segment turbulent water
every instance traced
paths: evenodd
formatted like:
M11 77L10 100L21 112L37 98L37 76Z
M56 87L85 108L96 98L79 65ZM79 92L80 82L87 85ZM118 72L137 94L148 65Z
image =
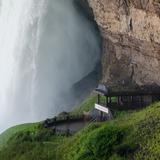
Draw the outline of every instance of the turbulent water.
M72 0L0 0L0 131L1 131L15 124L40 120L52 116L61 111L65 110L65 103L68 103L73 95L71 93L71 89L73 85L82 79L92 71L97 63L100 59L100 52L99 39L93 25L90 21L78 12Z

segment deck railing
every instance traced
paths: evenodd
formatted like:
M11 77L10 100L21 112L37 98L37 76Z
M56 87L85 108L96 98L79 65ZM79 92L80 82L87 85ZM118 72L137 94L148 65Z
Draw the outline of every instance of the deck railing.
M44 121L44 127L48 128L53 126L56 125L63 123L67 123L71 122L82 121L86 120L86 119L91 117L86 117L86 116L82 114L78 114L76 115L68 115L55 117L51 119L48 119Z

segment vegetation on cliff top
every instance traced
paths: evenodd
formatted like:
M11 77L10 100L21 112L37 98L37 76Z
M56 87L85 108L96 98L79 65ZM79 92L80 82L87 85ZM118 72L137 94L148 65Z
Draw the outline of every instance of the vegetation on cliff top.
M4 148L4 144L0 152L0 159L7 160L54 160L94 160L128 160L132 159L141 160L151 160L160 159L160 103L156 103L140 111L129 112L117 117L113 120L107 122L101 123L95 123L88 126L84 129L75 135L71 137L62 137L54 136L51 130L46 129L42 128L40 124L34 125L26 125L26 129L19 129L18 130L19 126L14 128L17 132L12 132L12 128L0 136L0 142L3 140L1 140L6 134L9 139ZM93 104L95 100L95 96L91 96L78 110L77 108L75 112L81 112L89 109L91 104Z

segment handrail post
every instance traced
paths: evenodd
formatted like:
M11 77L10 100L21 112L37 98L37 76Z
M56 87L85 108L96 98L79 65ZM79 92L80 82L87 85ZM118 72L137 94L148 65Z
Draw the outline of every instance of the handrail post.
M106 96L106 108L108 105L108 96Z
M100 104L100 94L98 94L98 99L97 103Z

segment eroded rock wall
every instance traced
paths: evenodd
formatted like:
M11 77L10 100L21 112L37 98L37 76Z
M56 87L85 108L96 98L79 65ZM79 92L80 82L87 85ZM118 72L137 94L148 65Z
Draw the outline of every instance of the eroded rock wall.
M102 60L103 70L103 77L102 81L108 85L113 86L111 87L133 88L136 86L160 86L160 0L88 0L90 6L93 10L94 16L103 37L103 56Z

